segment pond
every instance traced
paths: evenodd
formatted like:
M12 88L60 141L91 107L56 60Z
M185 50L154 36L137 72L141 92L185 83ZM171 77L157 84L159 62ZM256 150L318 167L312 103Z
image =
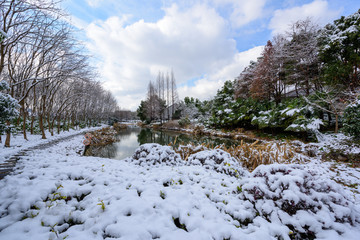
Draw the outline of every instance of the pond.
M196 136L189 134L171 131L156 131L151 129L134 127L135 128L129 128L122 130L117 136L118 141L112 144L105 146L99 147L95 147L91 146L86 150L85 155L88 156L95 156L108 158L117 159L121 160L127 157L131 157L137 148L141 145L147 143L158 143L162 145L167 145L174 142L176 138L176 145L181 144L185 145L189 143L200 144L204 143L216 146L220 144L224 144L228 146L233 145L239 143L239 141L234 140L226 138L213 137L209 136Z

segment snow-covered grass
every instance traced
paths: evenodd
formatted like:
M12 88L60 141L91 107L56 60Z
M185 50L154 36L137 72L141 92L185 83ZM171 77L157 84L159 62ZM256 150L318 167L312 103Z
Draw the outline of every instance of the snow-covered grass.
M329 162L322 162L317 158L305 165L291 164L275 164L257 167L251 174L227 153L219 149L202 151L191 155L186 162L169 147L155 144L147 144L140 147L133 156L124 160L115 160L77 155L76 151L82 144L83 136L78 136L49 148L32 152L20 159L14 173L0 181L0 239L72 239L252 239L303 239L315 237L319 239L358 239L360 232L360 194L331 180L335 177L351 183L359 182L360 174L357 169L335 172L329 171L332 166ZM339 162L340 169L346 167Z

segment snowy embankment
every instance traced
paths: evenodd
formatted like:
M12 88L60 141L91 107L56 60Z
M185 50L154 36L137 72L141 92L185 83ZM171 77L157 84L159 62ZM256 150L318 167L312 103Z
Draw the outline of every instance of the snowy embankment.
M0 181L0 239L100 239L287 239L358 239L360 232L360 214L359 195L329 179L337 175L349 181L360 178L360 173L355 170L348 170L345 174L352 174L352 180L340 173L330 172L328 164L317 161L311 162L304 166L293 164L289 165L275 164L259 167L251 173L244 169L227 153L221 150L207 150L191 155L186 163L171 148L153 144L142 145L133 156L122 161L91 157L82 157L75 153L83 139L80 135L71 140L47 149L29 153L19 161L14 174L6 177Z

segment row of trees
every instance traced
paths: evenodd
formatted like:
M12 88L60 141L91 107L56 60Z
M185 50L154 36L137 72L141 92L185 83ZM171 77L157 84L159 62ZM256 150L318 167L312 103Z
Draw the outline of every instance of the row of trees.
M160 71L155 82L150 81L148 85L147 97L145 101L141 101L140 105L137 111L139 118L143 121L150 122L154 120L160 120L160 121L172 119L176 110L176 104L178 101L178 96L177 92L176 81L173 71L165 73L161 72Z
M1 93L6 94L18 101L20 116L15 119L8 118L0 122L7 135L6 137L5 146L10 146L10 131L21 124L24 138L27 139L26 131L30 130L32 134L37 128L41 132L42 138L46 138L45 129L46 126L53 135L55 127L59 133L61 128L65 128L71 125L86 124L90 125L97 121L107 119L115 109L117 105L116 101L109 91L104 90L101 85L96 79L96 75L88 62L89 58L85 53L80 44L73 36L73 28L63 20L66 16L58 6L58 1L54 0L44 1L36 0L32 1L0 0L0 19L2 31L7 34L0 45L0 78L7 83L8 88Z

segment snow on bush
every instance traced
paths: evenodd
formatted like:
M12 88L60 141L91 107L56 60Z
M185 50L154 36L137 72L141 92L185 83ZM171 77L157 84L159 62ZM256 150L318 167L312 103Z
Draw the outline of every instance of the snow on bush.
M344 112L343 129L344 132L349 135L352 136L357 139L360 139L360 99L356 99L358 100L354 103L347 106Z
M135 152L130 161L134 162L135 164L143 166L147 166L161 164L169 165L170 166L181 165L183 164L183 160L181 159L180 155L175 152L171 147L167 146L163 146L159 144L154 143L150 143L148 144L144 144L139 147Z
M223 150L219 149L212 150L206 150L190 155L187 161L188 165L201 165L208 169L214 170L218 172L227 174L231 176L237 176L235 177L245 176L245 172L238 161L234 158L228 153Z
M301 166L297 165L284 165L275 164L260 166L253 171L250 178L245 179L242 188L241 199L250 201L260 216L268 221L273 223L280 222L289 228L289 234L292 239L313 239L324 231L335 231L340 235L345 232L345 226L351 226L356 223L360 223L360 209L352 203L339 185L332 181L322 179L315 173L305 169Z

